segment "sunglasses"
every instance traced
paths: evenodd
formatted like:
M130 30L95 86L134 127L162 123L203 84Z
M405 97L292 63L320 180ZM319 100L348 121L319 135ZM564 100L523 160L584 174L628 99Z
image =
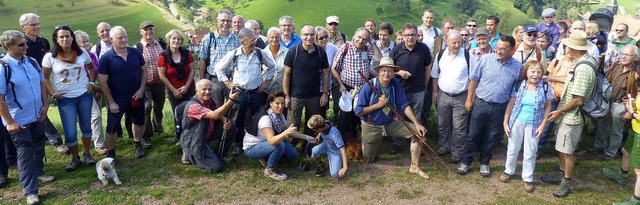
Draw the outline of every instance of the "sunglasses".
M330 36L326 35L325 36L319 37L318 40L325 40Z
M477 25L465 25L468 27L477 27Z
M528 35L526 36L533 37L537 37L538 36L537 32L531 32L526 34Z
M327 25L335 26L339 25L339 24L335 22L332 22Z
M462 37L466 37L470 35L468 34L461 34Z
M22 42L16 46L21 47L22 47L26 46L26 42Z
M58 25L54 27L54 30L57 31L61 29L67 30L71 30L69 26L67 25Z

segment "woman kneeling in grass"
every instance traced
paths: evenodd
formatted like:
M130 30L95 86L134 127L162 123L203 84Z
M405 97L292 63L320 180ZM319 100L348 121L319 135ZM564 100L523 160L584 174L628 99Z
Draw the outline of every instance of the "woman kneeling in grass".
M344 142L339 131L328 121L326 121L321 115L314 115L308 120L307 126L314 131L320 133L316 139L318 141L323 140L322 143L312 148L312 157L317 161L316 176L322 176L324 172L324 166L322 165L320 156L324 154L328 157L329 166L331 177L337 178L338 177L344 177L348 168L346 151Z

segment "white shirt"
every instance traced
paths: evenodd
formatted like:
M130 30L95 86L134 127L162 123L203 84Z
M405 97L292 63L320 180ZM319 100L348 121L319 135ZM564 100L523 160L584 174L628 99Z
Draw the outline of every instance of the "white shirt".
M76 62L72 64L61 61L58 57L53 57L51 52L47 53L43 58L43 67L50 68L52 69L51 76L55 92L60 92L62 91L67 92L62 96L65 98L75 98L87 92L87 86L89 83L89 79L84 67L87 64L91 64L92 60L86 50L79 48L82 50L82 54L77 57Z
M431 73L431 78L438 78L438 85L439 89L446 93L451 94L458 94L468 90L469 82L469 68L467 68L467 64L466 60L464 56L464 52L469 52L461 48L458 53L454 56L450 55L449 49L445 49L441 58L439 62L434 63ZM473 68L476 62L470 58L469 63L469 67ZM437 61L437 53L434 60Z
M243 150L246 150L252 147L261 142L266 141L267 141L266 136L262 130L264 128L273 128L272 124L271 119L268 115L264 115L259 119L258 123L257 136L254 136L246 131L243 140Z
M439 29L435 27L432 25L430 29L428 31L424 29L423 25L422 25L417 29L421 29L423 33L423 43L425 43L429 48L432 53L434 50L434 45L435 37L440 36L438 35L443 35L443 32Z
M250 53L248 57L242 53L241 47L227 53L220 61L216 63L214 68L219 80L224 82L229 80L225 74L226 67L235 66L228 69L233 70L233 83L238 85L244 89L251 90L258 88L262 82L262 67L256 53L257 51L262 52L263 64L267 67L265 76L265 80L272 80L275 72L276 67L275 62L271 56L260 49L256 48ZM232 65L234 56L237 56L237 66Z
M592 47L588 50L588 54L595 58L597 66L599 63L599 51L596 45L590 41L588 40L587 39L587 44ZM564 56L564 44L561 42L558 47L555 58L559 58L563 56Z
M535 49L536 51L535 44L534 47L530 52L526 52L524 48L524 42L522 42L516 50L513 56L512 57L517 60L523 64L524 64L529 61L538 61L538 59ZM547 68L547 63L546 57L542 51L540 49L540 62L542 63L543 67L543 68Z

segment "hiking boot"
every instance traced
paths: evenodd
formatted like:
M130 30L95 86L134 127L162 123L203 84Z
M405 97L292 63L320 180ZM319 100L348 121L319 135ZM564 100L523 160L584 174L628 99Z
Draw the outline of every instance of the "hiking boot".
M232 152L232 156L238 156L242 154L242 148L240 147L235 147L233 151Z
M512 176L512 175L505 173L504 173L500 176L499 180L500 182L505 183L509 182Z
M51 182L55 180L55 177L47 175L42 175L37 177L38 181L42 183L47 183Z
M401 146L396 146L394 145L390 151L389 153L392 154L398 154L400 152Z
M96 147L95 150L95 152L99 154L99 155L103 155L107 153L107 150L102 147Z
M67 154L69 151L67 146L61 143L62 144L54 145L53 145L57 153L58 152L60 154Z
M480 165L480 175L484 177L490 177L491 174L489 165Z
M603 151L604 150L599 148L593 147L589 149L588 148L587 153L594 155L595 155Z
M458 169L457 168L457 173L460 175L464 175L468 174L470 167L470 166L463 163L460 163Z
M437 155L440 156L442 156L448 154L450 151L447 150L442 148L439 148L437 151Z
M604 161L610 162L614 160L615 160L615 156L611 156L605 155L600 158Z
M634 199L636 198L632 196L626 200L622 202L616 202L612 204L614 205L640 205L640 200L636 199Z
M319 163L316 167L316 169L315 176L319 177L323 176L325 169L324 165L320 164Z
M461 160L461 157L455 156L453 156L451 157L449 162L452 164L459 164Z
M277 173L274 169L266 168L264 170L264 176L267 177L271 178L275 180L280 181L287 179L287 175Z
M31 194L26 197L26 201L27 205L32 205L39 204L40 201L38 195L36 194Z
M622 185L626 185L628 181L628 174L624 174L618 169L603 168L602 170L603 174L609 178L614 180L618 183Z
M560 184L556 189L553 194L554 196L559 197L564 197L568 195L571 190L571 186L572 182L569 180L563 178L561 183Z
M66 171L69 172L75 171L80 163L80 158L75 156L73 156L71 161L66 167Z
M141 140L141 142L142 148L146 149L151 147L152 143L151 145L151 141L150 138L143 137Z
M265 159L259 159L259 161L262 167L266 168L267 166L267 160Z
M91 166L96 164L96 160L94 159L93 158L89 153L84 153L83 156L83 161L86 166Z
M560 183L564 176L564 173L562 172L556 172L555 174L547 175L545 175L541 177L541 181L546 182L544 183L556 184L560 184Z
M144 154L142 146L139 144L135 144L134 147L134 153L136 158L140 158L144 156Z
M0 188L2 188L6 186L7 184L7 176L0 176Z
M524 182L524 187L523 187L526 192L528 193L532 193L534 190L534 186L532 182Z
M107 150L106 157L109 157L115 159L116 157L116 153L115 149L111 150Z

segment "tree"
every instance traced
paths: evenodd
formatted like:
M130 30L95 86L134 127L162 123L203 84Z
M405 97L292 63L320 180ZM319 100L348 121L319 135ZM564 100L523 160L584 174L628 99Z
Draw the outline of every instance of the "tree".
M0 0L0 8L4 8L5 6L5 1L4 0Z
M480 7L481 5L479 1L477 0L459 0L455 5L461 12L469 16L473 15Z

